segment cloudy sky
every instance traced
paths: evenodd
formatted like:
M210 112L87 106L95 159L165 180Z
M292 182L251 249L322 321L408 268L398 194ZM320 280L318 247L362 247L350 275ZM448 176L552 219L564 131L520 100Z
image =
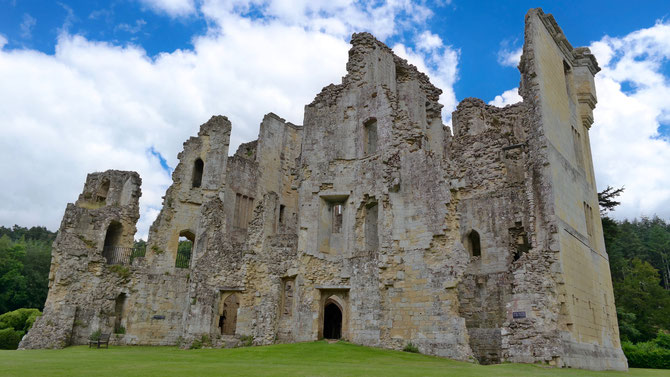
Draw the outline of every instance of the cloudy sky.
M44 226L57 230L67 202L73 202L80 193L87 173L113 168L138 171L144 181L138 237L144 237L158 212L184 140L197 133L199 125L215 114L227 115L233 124L231 155L239 143L255 139L264 114L272 111L294 123L302 124L303 108L326 84L339 82L344 73L351 32L369 31L431 77L432 82L442 89L443 118L447 124L458 101L472 96L500 106L518 101L518 61L523 40L523 18L529 7L541 6L554 15L573 46L590 46L602 68L596 79L599 101L591 134L598 188L626 186L621 206L613 215L618 218L658 215L670 220L670 4L667 0L627 1L496 1L446 0L423 1L311 0L124 0L38 1L0 0L0 225Z

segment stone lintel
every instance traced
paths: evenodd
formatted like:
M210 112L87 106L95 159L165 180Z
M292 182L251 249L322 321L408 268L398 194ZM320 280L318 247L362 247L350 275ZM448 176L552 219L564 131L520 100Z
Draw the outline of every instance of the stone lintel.
M245 287L235 287L226 286L222 287L219 287L218 290L221 291L225 291L232 292L230 291L239 292L245 291Z
M333 290L348 291L350 290L350 286L332 285L317 285L316 288L320 290Z

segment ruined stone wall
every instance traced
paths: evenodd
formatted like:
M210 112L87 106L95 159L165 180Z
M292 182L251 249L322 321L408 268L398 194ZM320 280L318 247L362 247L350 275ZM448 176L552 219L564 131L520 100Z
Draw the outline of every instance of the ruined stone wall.
M235 344L241 336L251 336L256 344L268 344L277 340L279 328L279 307L282 279L296 262L295 254L297 243L295 228L297 213L297 192L294 187L293 177L301 148L301 129L272 114L267 114L260 126L259 140L241 145L229 161L225 180L224 201L214 200L204 206L200 219L199 231L202 253L197 254L190 275L189 305L185 319L184 339L189 342L205 335L217 345ZM226 303L234 295L237 307L232 313L225 310ZM223 322L229 323L222 327Z
M56 239L52 248L52 259L49 278L49 291L43 316L39 317L32 329L21 342L20 348L58 348L87 341L91 332L98 330L110 333L115 325L115 301L120 294L128 290L134 271L128 268L121 268L111 263L120 259L130 262L131 257L127 250L133 246L133 237L136 231L135 225L139 217L139 204L141 180L138 173L111 170L102 173L89 174L82 193L75 204L68 204Z
M174 272L179 237L187 232L195 235L194 250L197 254L199 244L197 228L200 216L201 205L220 195L225 186L228 148L231 126L227 118L217 115L201 126L197 137L192 137L184 143L184 149L178 156L179 162L172 175L173 183L167 191L163 203L163 208L150 229L149 236L147 258L149 264L157 273ZM203 167L197 180L196 160L201 161Z
M591 113L597 102L593 77L599 70L595 59L586 48L573 49L551 15L546 15L540 10L532 10L526 17L526 43L521 65L524 71L524 100L534 103L539 116L535 120L542 130L548 164L545 173L551 187L551 206L554 210L556 231L554 239L560 249L556 293L556 300L560 310L557 329L560 333L563 348L561 361L567 366L601 369L626 369L626 362L620 348L608 258L605 251L588 136L588 131L593 121Z
M533 235L530 217L530 208L534 197L524 170L529 158L526 142L528 109L521 103L501 109L485 105L483 101L475 99L466 99L460 103L453 115L454 136L450 147L452 158L452 186L458 200L459 226L462 243L466 246L470 260L465 274L458 287L460 314L465 318L471 347L480 363L499 363L502 359L502 330L508 316L506 305L511 300L513 281L513 272L526 258L526 254L531 248L530 240Z
M357 343L400 349L410 342L419 346L422 352L465 359L470 356L464 322L457 314L455 282L466 266L463 248L452 249L452 241L458 244L457 227L447 210L451 195L444 179L445 129L440 119L439 91L426 77L367 33L353 35L347 74L340 85L326 87L306 109L301 174L299 243L300 269L296 283L300 303L297 340L311 340L323 336L324 304L329 298L341 303L344 313L342 336ZM337 232L333 223L339 205L342 213ZM373 136L376 146L369 145ZM374 223L365 220L373 216Z

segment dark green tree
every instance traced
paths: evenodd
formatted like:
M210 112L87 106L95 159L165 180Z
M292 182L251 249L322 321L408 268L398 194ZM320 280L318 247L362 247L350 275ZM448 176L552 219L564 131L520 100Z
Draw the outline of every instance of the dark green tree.
M636 342L649 340L655 337L660 329L670 329L670 294L660 286L659 272L650 264L635 257L624 269L622 281L614 281L615 300L618 310L619 318L624 324L622 331L632 341ZM634 317L628 315L632 313Z

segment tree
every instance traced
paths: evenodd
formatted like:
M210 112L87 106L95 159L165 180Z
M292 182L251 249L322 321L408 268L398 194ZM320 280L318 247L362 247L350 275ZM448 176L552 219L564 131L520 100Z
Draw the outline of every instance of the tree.
M23 307L27 300L26 289L26 280L23 274L23 260L25 256L25 250L22 245L13 243L6 234L0 238L0 313L4 313L8 311Z
M598 193L598 198L600 209L601 215L605 215L608 211L612 211L617 206L621 203L613 199L621 195L626 188L622 186L621 188L616 189L608 185L606 189Z
M623 280L614 282L615 299L624 328L627 337L638 337L630 340L638 342L650 340L655 337L660 329L670 329L670 293L662 288L659 284L660 280L658 271L650 264L635 257L626 267ZM634 317L629 316L632 312ZM631 326L635 328L631 330Z
M12 228L0 227L0 314L20 308L33 308L42 309L48 293L48 280L51 257L51 245L56 234L43 227L33 227L29 229L16 225Z

